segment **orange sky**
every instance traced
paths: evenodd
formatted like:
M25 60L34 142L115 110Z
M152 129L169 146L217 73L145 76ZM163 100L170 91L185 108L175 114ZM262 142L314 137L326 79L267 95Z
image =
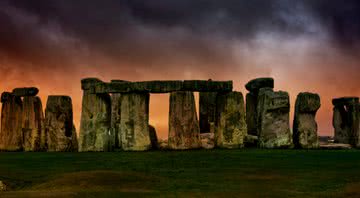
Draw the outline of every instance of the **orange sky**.
M350 5L344 6L348 15L342 15L342 7L335 2L321 1L298 1L289 4L285 1L262 1L261 5L245 2L234 5L228 2L215 1L207 6L179 0L175 6L166 2L150 3L139 3L113 4L109 1L102 4L94 1L74 2L53 1L49 4L26 1L22 2L0 1L0 91L10 91L16 87L34 86L39 87L44 109L48 95L70 95L73 101L75 125L79 129L82 94L80 80L87 77L96 77L105 81L116 79L134 81L157 80L183 80L194 79L233 80L234 89L246 95L245 85L249 80L259 77L273 77L275 81L275 90L289 91L292 112L297 93L306 91L320 94L322 105L317 115L320 135L333 135L331 98L349 96L360 96L360 46L357 40L360 30L356 16L359 12ZM167 138L168 94L153 96L150 100L150 124L154 124L161 138ZM290 121L294 118L291 111ZM186 11L189 15L181 15Z

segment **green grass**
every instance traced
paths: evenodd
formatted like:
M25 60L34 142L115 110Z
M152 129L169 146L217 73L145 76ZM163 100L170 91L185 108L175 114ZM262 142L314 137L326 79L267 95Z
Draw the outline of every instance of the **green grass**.
M0 193L0 197L122 197L126 196L145 197L288 197L360 197L360 150L273 150L245 149L243 150L213 150L173 151L131 152L96 153L0 153L0 179L9 185L11 190L4 193Z

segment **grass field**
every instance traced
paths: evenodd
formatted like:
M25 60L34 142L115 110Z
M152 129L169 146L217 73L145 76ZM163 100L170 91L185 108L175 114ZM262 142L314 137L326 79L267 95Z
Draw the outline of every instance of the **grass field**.
M360 150L272 150L246 149L244 150L216 150L172 151L132 152L95 153L0 153L0 179L8 184L12 188L8 192L0 193L0 197L124 197L128 196L143 197L279 197L360 197Z

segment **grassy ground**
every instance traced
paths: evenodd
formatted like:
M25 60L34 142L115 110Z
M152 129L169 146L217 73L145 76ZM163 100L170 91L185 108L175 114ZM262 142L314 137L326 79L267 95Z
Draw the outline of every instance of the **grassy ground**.
M247 149L245 150L202 150L177 152L171 151L136 152L92 153L0 153L0 179L10 185L11 191L0 193L0 197L122 197L126 196L145 197L286 197L360 197L360 150L269 150Z

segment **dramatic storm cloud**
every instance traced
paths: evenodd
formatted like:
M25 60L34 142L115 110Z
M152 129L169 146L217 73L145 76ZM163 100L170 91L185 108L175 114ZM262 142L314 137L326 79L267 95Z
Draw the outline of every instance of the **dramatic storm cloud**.
M99 1L83 0L73 1L37 0L31 1L0 1L0 85L1 91L10 90L17 86L36 86L40 88L40 95L45 103L47 95L54 94L70 95L73 100L75 121L78 128L81 108L81 99L80 78L93 76L107 81L111 79L141 80L164 79L198 79L233 80L235 89L245 93L244 84L250 79L263 76L271 76L275 78L275 88L289 91L293 104L298 93L304 91L318 92L321 96L322 106L317 117L320 135L333 135L331 123L332 115L331 99L336 96L360 96L360 52L360 4L358 0L337 1L315 0L281 0L221 1L189 0L175 1L157 0L153 1L139 0L117 1L113 0ZM160 132L161 138L166 136L168 107L167 96L154 96L151 105L151 121Z

